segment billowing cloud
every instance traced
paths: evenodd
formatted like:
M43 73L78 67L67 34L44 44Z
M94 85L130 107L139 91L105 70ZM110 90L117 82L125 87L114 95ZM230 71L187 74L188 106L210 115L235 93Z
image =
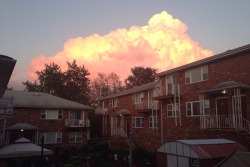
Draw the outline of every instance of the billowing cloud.
M128 29L123 28L115 30L106 35L101 36L97 34L94 34L87 37L79 37L71 39L65 42L63 50L55 55L50 56L40 55L32 60L28 70L28 75L34 79L36 76L35 71L44 69L44 64L54 62L61 66L62 70L66 70L66 61L72 62L73 59L76 59L78 65L84 65L86 69L88 69L91 74L91 78L96 77L98 72L102 72L107 73L114 72L123 79L131 74L130 69L136 66L140 66L157 68L159 72L192 62L212 55L211 51L202 48L197 42L193 41L187 33L188 27L178 19L174 19L170 14L165 11L155 15L149 20L147 25L141 27L137 26L133 26Z

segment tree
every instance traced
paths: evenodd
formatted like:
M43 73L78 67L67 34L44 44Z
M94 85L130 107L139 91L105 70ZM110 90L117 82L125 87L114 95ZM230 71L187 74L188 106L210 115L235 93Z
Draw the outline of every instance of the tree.
M50 63L52 64L45 64L45 69L40 71L36 71L36 73L38 77L38 82L36 81L33 83L29 81L23 82L24 86L26 86L26 90L30 91L34 91L43 92L61 97L63 96L63 92L62 91L64 83L64 75L60 68L61 67L54 63Z
M113 72L109 74L108 75L104 73L98 73L98 77L93 79L93 80L91 83L91 95L92 103L95 105L97 105L98 99L105 96L116 93L124 89L124 88L122 85L122 83L119 76Z
M28 91L33 91L44 92L50 94L70 100L89 105L89 95L90 89L89 87L90 81L87 76L89 75L88 69L87 71L84 66L82 66L78 67L75 60L71 63L67 62L68 68L65 72L62 72L60 66L54 63L49 64L45 64L45 69L40 71L37 71L36 73L38 77L37 81L33 83L29 81L23 82L24 85Z
M135 67L131 69L132 75L129 75L127 79L125 79L126 88L129 89L138 86L155 81L157 78L157 69L155 69L148 67L147 68L141 67Z
M90 80L87 76L91 75L90 74L87 69L85 69L84 65L78 67L75 60L71 63L67 62L68 68L68 70L64 73L65 77L65 85L66 97L71 100L74 101L81 103L88 104L90 103Z

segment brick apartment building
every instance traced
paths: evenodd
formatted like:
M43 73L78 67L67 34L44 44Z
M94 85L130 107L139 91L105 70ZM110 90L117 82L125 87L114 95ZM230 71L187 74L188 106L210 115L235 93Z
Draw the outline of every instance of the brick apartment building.
M1 132L0 134L2 139L1 144L4 146L11 144L16 140L22 137L29 139L32 143L41 144L42 140L41 140L44 136L44 143L46 148L59 148L66 149L72 147L78 148L85 145L90 138L90 122L88 118L88 111L92 110L92 108L88 106L68 100L40 92L30 92L22 91L6 90L2 99L0 99L0 111L6 113L0 115L0 124Z
M169 141L189 139L204 139L223 138L240 142L250 150L250 142L249 138L250 126L250 44L234 49L188 64L162 72L158 74L159 80L155 82L147 84L128 90L107 96L101 99L101 107L95 110L102 118L102 136L112 137L111 144L114 147L118 147L117 141L121 140L121 136L125 139L130 133L133 139L133 143L152 151L156 150L162 143Z

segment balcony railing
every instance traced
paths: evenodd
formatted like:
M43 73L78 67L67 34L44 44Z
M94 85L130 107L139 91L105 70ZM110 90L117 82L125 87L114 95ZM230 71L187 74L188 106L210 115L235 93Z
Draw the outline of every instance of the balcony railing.
M250 133L250 121L245 119L246 118L242 118L242 116L233 114L228 114L224 115L215 115L205 116L201 116L201 120L200 125L201 125L201 129L233 129L247 131L245 132Z
M65 122L65 126L68 127L90 127L90 120L88 119L83 120L77 119L66 119Z
M150 109L159 109L159 101L151 101L150 103L146 102L145 102L134 104L135 108L135 110L139 110Z

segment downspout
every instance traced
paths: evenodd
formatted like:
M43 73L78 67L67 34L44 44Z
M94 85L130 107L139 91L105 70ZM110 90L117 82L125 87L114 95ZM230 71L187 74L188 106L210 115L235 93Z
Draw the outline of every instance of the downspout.
M161 143L163 143L163 124L162 111L162 101L160 101L161 105Z

